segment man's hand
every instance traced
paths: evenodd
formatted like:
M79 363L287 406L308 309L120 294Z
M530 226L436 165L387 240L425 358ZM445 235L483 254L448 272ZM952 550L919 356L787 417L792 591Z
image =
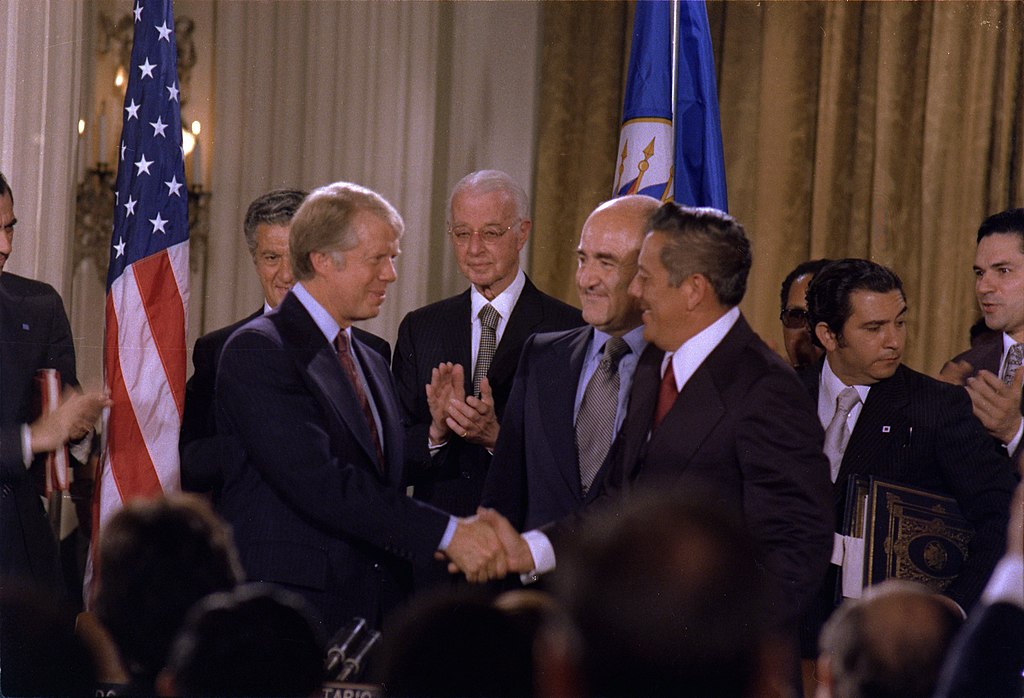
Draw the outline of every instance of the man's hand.
M448 407L451 401L461 401L465 399L464 378L464 368L459 364L454 364L450 362L444 362L432 370L431 381L426 387L427 400L432 420L429 429L429 440L436 445L448 439L451 431L447 423Z
M974 368L969 362L965 361L954 362L949 360L942 368L936 379L956 385L965 385L968 379L974 372Z
M497 441L500 427L496 417L492 392L487 377L480 381L481 398L470 396L463 400L453 399L449 401L446 425L449 429L467 441L493 450Z
M535 569L536 565L528 544L505 517L493 509L478 508L477 513L479 519L488 524L493 528L504 549L507 562L508 571L521 574L527 573Z
M505 577L508 572L504 549L494 530L478 516L459 520L454 534L445 553L451 561L448 566L449 572L456 573L461 571L469 582L478 583Z
M1021 424L1021 398L1024 381L1024 370L1018 370L1011 385L1006 385L993 373L983 370L973 377L967 379L966 388L972 400L973 412L990 434L1004 444L1009 443L1016 434Z
M67 441L81 438L93 428L103 408L112 404L108 397L101 392L83 393L68 391L60 405L50 414L42 416L30 425L31 443L33 453L42 453L54 451L63 446Z

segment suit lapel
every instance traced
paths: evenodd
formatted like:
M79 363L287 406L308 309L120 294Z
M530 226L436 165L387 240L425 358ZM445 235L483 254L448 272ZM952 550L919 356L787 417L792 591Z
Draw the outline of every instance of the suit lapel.
M371 396L380 418L383 433L379 435L381 439L386 463L387 481L394 483L401 482L403 465L401 456L404 433L403 425L396 416L400 413L394 391L390 389L390 375L385 364L378 354L358 340L353 340L352 344L370 388ZM372 435L367 432L372 450Z
M589 326L583 328L556 353L552 355L553 363L544 374L550 379L550 390L545 392L547 398L541 402L541 419L548 441L557 451L553 456L566 483L573 492L580 494L581 490L577 451L575 447L573 411L587 350L592 337L592 330Z
M844 499L848 478L855 475L885 475L884 468L891 455L905 443L909 428L906 416L909 400L901 366L892 377L872 385L866 401L859 416L846 448L834 489L837 500Z
M462 365L464 370L464 386L466 395L471 395L473 387L472 338L472 306L470 298L470 289L455 298L454 322L445 328L443 339L444 350L442 356L449 357L452 362ZM445 317L446 322L450 322L451 318Z
M289 294L281 304L280 319L288 321L293 336L300 350L297 358L303 371L323 402L332 409L342 423L360 445L371 463L376 462L376 455L369 428L354 389L344 372L334 348L328 341L298 299Z

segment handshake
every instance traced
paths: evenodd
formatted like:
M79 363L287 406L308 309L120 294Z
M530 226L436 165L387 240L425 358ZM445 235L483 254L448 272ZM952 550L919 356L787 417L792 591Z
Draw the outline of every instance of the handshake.
M536 567L528 544L505 517L493 509L478 508L476 516L460 519L446 552L437 554L439 559L449 559L448 568L451 573L463 573L469 582L479 583L502 578L511 573L528 573Z

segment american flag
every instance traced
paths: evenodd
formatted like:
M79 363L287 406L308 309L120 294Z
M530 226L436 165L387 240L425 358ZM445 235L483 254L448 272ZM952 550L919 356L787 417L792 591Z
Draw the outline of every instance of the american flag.
M189 273L188 219L172 0L137 0L134 6L134 37L119 148L115 214L107 282L104 370L106 385L113 402L106 425L106 440L94 506L94 530L98 530L127 500L180 490L178 443L184 396Z

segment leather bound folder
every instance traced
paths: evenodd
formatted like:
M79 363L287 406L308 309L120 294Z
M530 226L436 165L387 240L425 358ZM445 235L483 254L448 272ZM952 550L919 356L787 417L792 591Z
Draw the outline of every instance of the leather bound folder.
M923 583L936 592L943 592L957 576L966 558L973 529L963 516L955 500L942 494L872 477L851 478L844 532L848 534L865 537L863 579L865 587L889 578L903 579Z

